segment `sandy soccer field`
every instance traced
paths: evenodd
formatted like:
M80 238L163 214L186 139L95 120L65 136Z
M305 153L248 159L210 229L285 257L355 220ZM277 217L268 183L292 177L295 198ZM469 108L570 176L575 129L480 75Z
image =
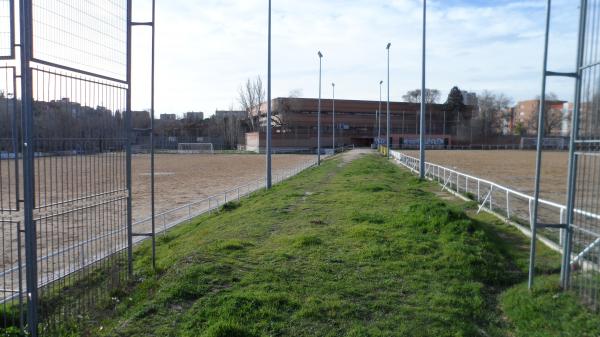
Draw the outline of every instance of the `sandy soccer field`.
M156 209L158 213L222 192L263 177L265 173L265 157L261 155L192 155L162 154L156 156L155 176L156 190ZM150 213L149 156L134 156L133 163L133 181L132 185L134 205L133 215L135 221L147 217ZM315 156L305 155L273 155L273 174L281 174L288 170L295 168L315 159Z

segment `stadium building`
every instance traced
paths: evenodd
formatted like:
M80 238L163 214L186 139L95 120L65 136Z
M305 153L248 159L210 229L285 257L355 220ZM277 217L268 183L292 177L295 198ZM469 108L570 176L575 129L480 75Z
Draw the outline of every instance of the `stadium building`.
M377 143L379 130L382 138L378 141L384 145L386 130L386 102L356 100L335 100L335 126L333 120L333 100L323 98L321 112L321 145L324 149L332 147L334 127L336 131L335 140L336 146L351 145L366 147ZM273 151L278 152L312 150L317 147L317 129L318 99L310 98L277 98L272 100L273 122ZM473 107L467 106L462 109L450 109L445 104L428 104L426 114L427 145L443 148L460 140L461 126L470 124ZM409 148L418 146L420 103L390 102L391 124L391 143L394 148L399 147ZM266 147L266 138L265 131L246 133L246 150L262 153ZM266 103L250 112L252 116L258 120L265 130L267 107ZM380 107L382 111L379 117L377 112Z

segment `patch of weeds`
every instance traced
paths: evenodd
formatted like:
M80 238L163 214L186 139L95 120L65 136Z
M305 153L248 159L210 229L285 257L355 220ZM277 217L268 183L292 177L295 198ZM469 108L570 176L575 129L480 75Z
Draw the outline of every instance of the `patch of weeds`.
M253 245L254 244L248 241L236 239L231 239L233 240L229 240L217 243L216 246L218 250L233 251L237 251L246 249L248 247L252 247Z
M386 218L384 216L377 212L358 211L354 211L352 218L352 220L358 223L362 223L364 222L374 224L382 224L386 222Z
M306 235L300 237L295 240L295 245L298 247L305 247L321 245L323 241L322 240L322 239L317 236L311 235Z
M575 294L563 291L559 288L557 275L550 276L540 276L536 278L534 289L530 291L525 283L510 289L501 296L501 305L510 323L515 326L518 336L528 337L574 336L591 337L600 335L600 317L587 310L579 304Z
M387 192L391 191L391 187L389 185L381 183L375 182L368 182L366 183L360 184L355 188L357 191L364 192L376 193L383 192Z
M241 204L240 202L235 202L231 201L233 202L228 202L222 206L221 207L220 211L223 212L230 212L239 208Z
M166 234L158 235L157 239L157 243L160 244L167 244L171 242L175 239L177 238L177 236L169 234L170 233L164 233Z
M257 335L252 332L248 329L236 323L229 321L220 321L216 323L209 326L206 330L201 336L204 337L256 337Z

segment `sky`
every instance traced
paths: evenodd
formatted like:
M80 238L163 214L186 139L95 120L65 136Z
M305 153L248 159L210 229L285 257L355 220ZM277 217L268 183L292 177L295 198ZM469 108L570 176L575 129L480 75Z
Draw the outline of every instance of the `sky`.
M386 44L391 41L390 60L390 100L400 100L406 91L421 87L422 0L273 0L272 97L284 97L294 90L300 90L304 97L318 97L319 63L317 51L323 52L323 98L331 98L331 82L336 83L336 98L379 100L379 80L386 80L387 64ZM156 73L156 113L183 113L189 111L201 111L210 116L214 111L238 107L238 88L249 78L262 77L266 86L267 70L267 36L268 2L264 0L157 0ZM515 101L533 98L540 94L543 53L546 0L429 0L427 18L427 87L441 90L444 98L453 86L476 92L487 90L508 95ZM555 71L574 71L578 10L578 0L553 0L549 68ZM149 108L150 37L148 28L138 27L134 31L133 78L133 106L136 110ZM549 83L549 90L565 100L572 100L574 90L572 80L552 79ZM134 21L148 21L150 13L150 0L134 0Z

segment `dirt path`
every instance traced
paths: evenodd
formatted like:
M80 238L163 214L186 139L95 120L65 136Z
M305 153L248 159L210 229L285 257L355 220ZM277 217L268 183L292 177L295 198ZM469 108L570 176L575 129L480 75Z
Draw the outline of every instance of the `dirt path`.
M342 161L341 165L345 165L363 156L376 153L376 151L371 149L355 149L350 151L349 151L342 154L341 157Z

